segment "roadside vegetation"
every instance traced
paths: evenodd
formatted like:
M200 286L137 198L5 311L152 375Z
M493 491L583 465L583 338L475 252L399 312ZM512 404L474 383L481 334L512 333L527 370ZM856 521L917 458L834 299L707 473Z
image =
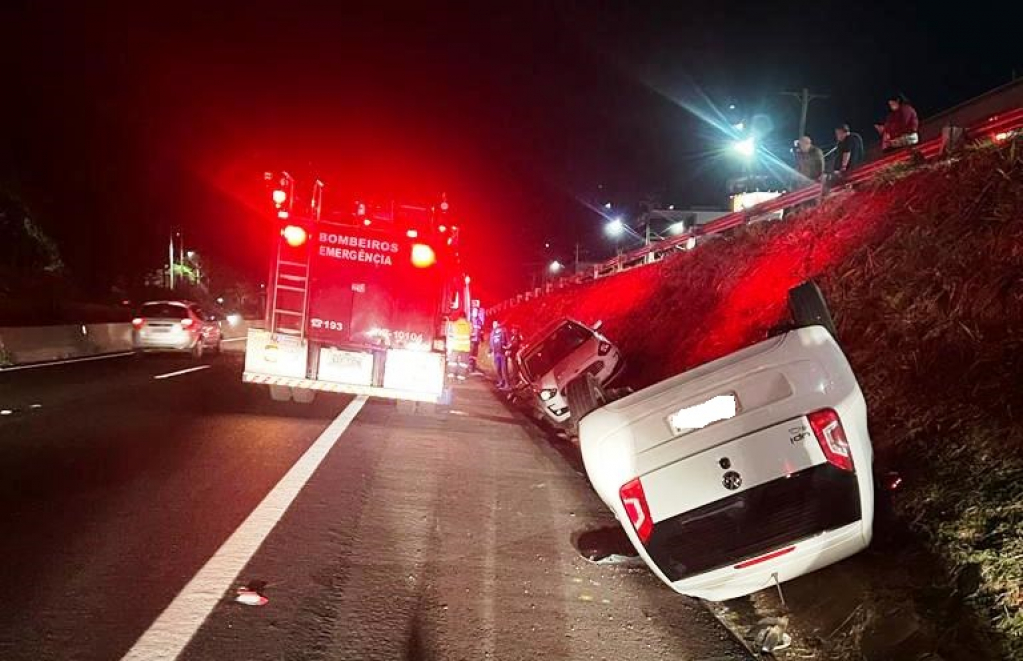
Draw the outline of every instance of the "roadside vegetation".
M1003 647L1005 658L1023 659L1023 141L1013 143L971 149L950 162L893 170L859 190L832 196L820 207L783 221L756 225L660 263L528 301L502 314L504 321L520 325L526 335L554 317L569 316L589 324L602 319L606 333L618 343L630 364L625 378L631 386L645 386L760 340L786 315L786 291L807 278L817 279L830 303L842 342L867 398L878 474L897 471L903 485L891 498L898 521L938 558L945 575L934 579L973 609L973 621L948 625L979 628L987 642Z

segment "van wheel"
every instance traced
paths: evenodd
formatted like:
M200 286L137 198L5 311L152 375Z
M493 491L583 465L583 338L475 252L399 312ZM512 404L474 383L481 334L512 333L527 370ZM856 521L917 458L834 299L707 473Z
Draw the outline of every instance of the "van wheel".
M837 331L826 302L822 293L816 283L812 281L807 281L790 290L788 295L790 312L797 327L802 328L813 326L820 326L826 329L837 340Z
M565 392L573 427L577 428L579 422L584 416L607 403L608 399L606 392L596 377L591 374L587 373L577 377L568 383Z

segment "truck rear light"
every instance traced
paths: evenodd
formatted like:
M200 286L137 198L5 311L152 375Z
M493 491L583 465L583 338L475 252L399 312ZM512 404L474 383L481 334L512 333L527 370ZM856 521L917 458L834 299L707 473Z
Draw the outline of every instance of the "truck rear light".
M132 323L133 327L140 330L145 323L145 319L137 317L133 319L131 323Z
M191 327L194 323L193 319L189 318L181 319L180 324L183 329L187 329Z
M823 409L807 415L810 425L828 462L840 469L851 472L855 471L847 437L838 414L833 409Z
M427 268L433 265L436 261L436 256L434 250L428 245L421 243L416 243L412 245L411 254L411 260L413 265L417 268Z
M409 238L417 238L418 234L417 230L413 229L409 229L408 231L407 229L406 236Z
M282 229L281 234L287 244L292 247L301 247L307 240L307 233L305 229L296 225L287 225Z
M652 533L653 525L641 481L637 478L621 486L620 495L623 506L628 517L641 542L645 545Z

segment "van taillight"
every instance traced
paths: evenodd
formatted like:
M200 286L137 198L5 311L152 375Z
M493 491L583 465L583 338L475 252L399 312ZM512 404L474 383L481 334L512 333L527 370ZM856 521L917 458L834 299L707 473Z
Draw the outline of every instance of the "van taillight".
M190 328L193 324L194 323L193 319L189 318L185 318L180 321L180 323L181 327L185 329Z
M811 427L828 462L841 469L852 472L854 467L848 440L838 414L833 409L825 409L810 413L807 417Z
M627 515L641 542L645 545L652 532L653 525L643 488L638 478L623 485L620 490L620 497Z
M134 328L139 329L144 325L145 321L143 318L134 318L131 322Z

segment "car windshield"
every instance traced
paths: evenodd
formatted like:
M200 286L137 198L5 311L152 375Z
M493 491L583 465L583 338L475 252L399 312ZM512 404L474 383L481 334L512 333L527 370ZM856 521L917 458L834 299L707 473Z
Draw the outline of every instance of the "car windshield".
M188 316L188 312L186 307L180 304L168 303L154 303L142 305L139 316L143 318L164 318L181 319Z
M592 337L592 333L581 325L571 322L565 322L548 335L544 340L528 351L524 358L524 364L528 373L535 377L542 375L548 372L585 342Z

